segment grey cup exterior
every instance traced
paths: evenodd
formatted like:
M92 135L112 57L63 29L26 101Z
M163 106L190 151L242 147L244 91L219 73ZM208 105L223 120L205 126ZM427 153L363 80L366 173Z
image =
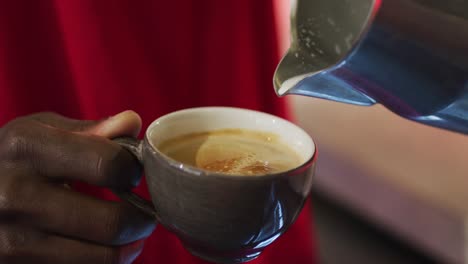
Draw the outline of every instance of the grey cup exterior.
M258 256L266 245L272 242L292 224L301 210L310 190L315 166L316 154L301 167L287 172L273 175L243 177L215 174L184 165L169 158L154 149L146 138L143 147L143 160L148 188L156 211L157 219L163 226L177 235L187 249L197 256L209 260L222 263L235 263L247 261Z

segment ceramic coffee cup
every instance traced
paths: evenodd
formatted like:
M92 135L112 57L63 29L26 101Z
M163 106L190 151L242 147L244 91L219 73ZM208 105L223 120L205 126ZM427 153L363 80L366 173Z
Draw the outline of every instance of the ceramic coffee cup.
M243 109L226 107L203 107L187 109L171 113L156 119L146 131L144 139L140 141L126 138L115 140L132 152L143 165L148 187L153 203L146 201L129 191L116 191L119 196L152 216L167 229L177 235L187 250L201 258L219 263L239 263L251 260L259 256L265 247L271 243L287 230L295 220L301 210L310 191L317 156L314 142L307 133L297 126L281 118L261 112ZM232 175L210 172L173 160L158 150L159 144L169 139L189 133L202 132L229 128L255 130L275 133L285 143L300 156L303 161L301 165L284 172L273 174L249 176Z

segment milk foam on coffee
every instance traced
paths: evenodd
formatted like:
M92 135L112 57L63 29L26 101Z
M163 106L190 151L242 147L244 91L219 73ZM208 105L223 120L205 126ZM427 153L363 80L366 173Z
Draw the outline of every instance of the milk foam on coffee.
M176 160L205 170L234 175L259 175L277 173L285 171L300 166L303 161L300 156L291 149L284 143L280 141L278 135L271 133L241 129L226 129L197 133L193 133L173 138L161 143L158 148L163 153Z

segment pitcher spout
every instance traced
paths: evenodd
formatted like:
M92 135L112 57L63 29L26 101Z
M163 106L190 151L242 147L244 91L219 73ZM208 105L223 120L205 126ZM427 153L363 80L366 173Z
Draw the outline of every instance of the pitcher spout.
M306 75L295 76L287 80L276 90L278 95L281 96L291 94L307 96L323 99L344 103L365 106L376 104L375 100L363 93L357 90L344 80L332 74L322 72L310 76Z
M324 62L316 61L312 64L303 64L294 60L302 60L298 54L290 51L279 64L275 74L274 83L276 94L280 96L291 94L307 96L335 101L345 103L359 105L371 105L375 104L375 100L361 92L352 85L352 82L348 82L344 75L345 68L340 65L324 70L320 70L310 69L310 67L316 67Z
M351 56L358 45L360 39L366 30L375 13L376 2L371 0L356 0L352 1L334 0L328 1L291 1L291 45L288 51L279 64L274 75L274 85L277 95L282 96L289 94L303 95L357 105L371 105L376 102L356 86L350 85L343 77L340 68L345 67L347 57Z

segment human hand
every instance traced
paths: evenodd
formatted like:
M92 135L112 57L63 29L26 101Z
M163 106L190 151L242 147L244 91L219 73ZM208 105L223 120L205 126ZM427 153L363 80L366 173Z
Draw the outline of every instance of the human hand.
M16 119L0 128L0 263L129 263L137 257L143 246L143 241L155 228L155 221L135 208L123 202L105 201L79 193L67 187L69 182L81 181L100 186L118 189L129 189L137 184L141 176L141 169L134 157L127 151L109 139L121 136L136 136L141 128L141 120L137 114L129 110L108 119L100 121L84 121L69 119L53 113L41 113Z

